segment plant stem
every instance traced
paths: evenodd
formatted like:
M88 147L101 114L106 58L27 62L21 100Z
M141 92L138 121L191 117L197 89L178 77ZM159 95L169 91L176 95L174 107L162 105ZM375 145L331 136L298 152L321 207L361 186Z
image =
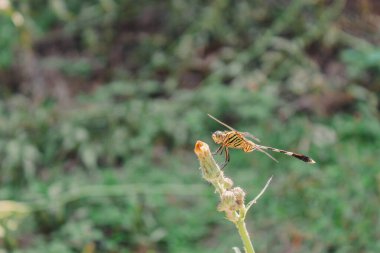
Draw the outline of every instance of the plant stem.
M234 223L237 228L245 249L245 253L255 253L254 249L247 230L245 223L246 214L250 206L251 206L257 201L267 188L271 180L271 177L263 189L256 198L249 203L249 206L245 206L244 201L245 192L239 187L232 188L232 180L224 176L224 174L214 159L208 145L201 141L197 141L195 146L194 151L198 157L200 164L203 178L212 184L216 189L220 196L221 201L218 206L218 211L225 211L227 219ZM240 252L236 248L234 252ZM226 185L231 185L227 187Z
M235 224L238 230L238 231L243 243L245 251L245 253L255 253L255 251L254 249L251 241L245 224L244 219L239 219Z

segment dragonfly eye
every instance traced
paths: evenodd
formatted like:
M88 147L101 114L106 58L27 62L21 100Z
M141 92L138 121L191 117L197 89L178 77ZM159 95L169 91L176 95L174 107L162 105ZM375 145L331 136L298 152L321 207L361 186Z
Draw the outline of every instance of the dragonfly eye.
M217 131L213 133L212 136L213 139L216 144L221 144L223 142L224 136L223 132L219 131Z

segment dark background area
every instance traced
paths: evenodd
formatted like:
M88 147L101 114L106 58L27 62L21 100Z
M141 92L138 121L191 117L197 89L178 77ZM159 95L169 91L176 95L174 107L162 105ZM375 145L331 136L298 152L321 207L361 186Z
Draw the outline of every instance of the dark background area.
M235 228L216 209L218 199L211 186L202 179L193 150L196 140L204 140L215 150L218 146L211 140L211 132L225 128L206 116L208 112L237 129L250 132L261 139L263 145L309 154L318 163L311 165L281 154L273 153L279 164L259 152L247 153L231 149L231 161L224 172L247 192L247 198L252 199L261 189L270 176L275 176L266 193L250 211L247 223L257 252L325 252L329 253L360 252L380 252L380 167L379 163L380 145L379 99L380 83L380 4L377 0L317 1L286 0L274 1L205 1L53 0L14 1L0 0L0 252L34 253L157 252L233 252L232 247L242 245Z

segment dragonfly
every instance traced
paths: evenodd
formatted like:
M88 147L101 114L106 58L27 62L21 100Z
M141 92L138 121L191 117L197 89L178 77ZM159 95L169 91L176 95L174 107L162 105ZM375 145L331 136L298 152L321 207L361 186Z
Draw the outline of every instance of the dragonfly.
M315 161L306 155L300 154L293 152L266 146L261 145L254 143L251 139L255 140L256 142L260 142L260 139L253 135L248 132L240 132L209 114L207 115L217 122L226 127L230 131L216 131L212 134L212 138L216 144L220 144L220 147L212 154L216 154L225 152L225 161L221 168L224 168L230 160L229 149L230 148L243 150L245 152L252 152L256 150L265 154L272 159L277 162L278 162L274 157L264 150L268 150L281 153L298 159L304 162L313 164Z

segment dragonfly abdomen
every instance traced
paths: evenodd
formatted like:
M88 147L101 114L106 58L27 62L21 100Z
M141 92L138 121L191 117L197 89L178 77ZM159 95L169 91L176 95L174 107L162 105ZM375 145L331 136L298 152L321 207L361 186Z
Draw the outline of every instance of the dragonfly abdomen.
M290 156L294 157L307 163L315 163L315 161L309 157L305 155L296 153L289 151L279 149L266 146L263 146L259 145L258 147L262 149L270 150L275 152L279 152L284 154Z

